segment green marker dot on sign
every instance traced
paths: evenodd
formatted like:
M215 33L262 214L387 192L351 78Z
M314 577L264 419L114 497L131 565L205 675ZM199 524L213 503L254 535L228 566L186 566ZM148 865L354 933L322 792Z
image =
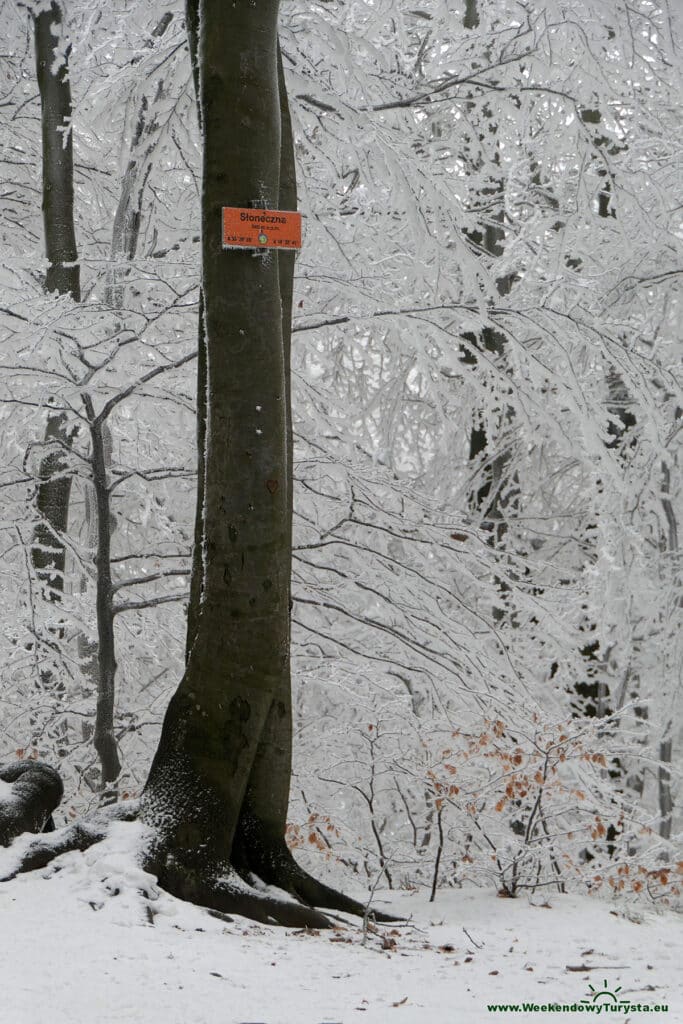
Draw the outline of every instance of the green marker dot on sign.
M267 235L263 233L259 233L258 240L260 244L265 244L268 240Z

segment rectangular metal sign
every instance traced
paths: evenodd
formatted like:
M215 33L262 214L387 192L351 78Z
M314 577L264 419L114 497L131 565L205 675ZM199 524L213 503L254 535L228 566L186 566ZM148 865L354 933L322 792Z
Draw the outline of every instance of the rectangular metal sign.
M222 212L222 244L224 249L248 248L253 249L301 249L301 214L293 211L267 210L255 208L245 208L223 207Z

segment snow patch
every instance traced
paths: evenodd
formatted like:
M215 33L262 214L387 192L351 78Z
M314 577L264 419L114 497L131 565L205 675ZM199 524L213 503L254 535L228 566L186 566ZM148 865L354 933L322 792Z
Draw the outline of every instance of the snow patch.
M383 926L368 934L364 945L361 923L350 920L333 931L316 933L258 925L236 917L231 925L161 892L151 901L153 924L144 913L146 903L134 893L139 884L151 885L136 860L147 836L138 825L116 824L109 837L86 855L70 854L62 858L63 869L49 878L33 873L0 887L0 978L3 1020L32 1024L122 1024L132 1020L152 1024L209 1024L261 1021L267 1024L338 1022L433 1024L481 1024L498 1016L487 1011L489 1003L578 1003L591 996L589 985L607 984L634 1003L669 1003L665 1020L683 1020L683 979L679 967L683 952L683 921L671 913L644 912L641 924L625 920L608 901L552 894L536 907L525 899L503 900L491 892L473 889L440 891L432 904L424 893L382 893L396 912L411 920L406 926ZM101 895L105 878L123 886L118 896L107 895L101 907L82 899L87 890ZM571 1024L587 1015L571 1012L555 1016ZM544 1020L546 1015L518 1013L515 1020Z
M7 803L16 799L13 790L13 784L0 779L0 803Z

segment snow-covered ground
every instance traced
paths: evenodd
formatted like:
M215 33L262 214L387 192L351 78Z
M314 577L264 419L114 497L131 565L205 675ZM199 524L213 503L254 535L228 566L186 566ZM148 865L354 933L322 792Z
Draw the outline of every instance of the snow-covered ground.
M51 868L0 885L0 1024L257 1024L353 1024L476 1024L487 1021L574 1021L590 1019L683 1021L683 919L669 912L629 911L594 899L557 895L509 900L479 889L442 891L432 905L424 893L382 894L379 900L410 919L410 924L377 929L364 943L359 923L348 921L332 932L308 933L261 926L237 918L228 924L156 890L150 902L139 894L151 884L130 855L132 825L117 824L108 840L84 854L66 854ZM492 1012L486 1007L493 1003L582 1004L582 1011ZM669 1006L667 1013L626 1010L625 1003ZM606 1012L617 1000L619 1013ZM1 851L0 864L11 855Z

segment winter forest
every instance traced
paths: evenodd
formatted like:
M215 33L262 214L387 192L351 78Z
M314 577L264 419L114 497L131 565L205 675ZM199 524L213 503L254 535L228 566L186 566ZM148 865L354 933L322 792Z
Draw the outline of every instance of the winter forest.
M247 635L259 658L284 607L291 634L291 785L286 752L260 738L247 795L288 775L281 823L297 864L288 886L246 850L250 827L238 824L231 861L246 890L257 875L313 906L355 910L333 901L336 892L441 891L469 884L511 897L535 893L586 893L648 908L680 905L682 804L681 377L683 13L673 0L316 0L236 4L249 53L217 0L119 0L2 0L0 58L0 763L0 834L34 761L52 766L64 782L62 802L7 833L57 831L15 839L3 878L103 838L107 823L141 800L148 826L162 800L201 801L179 764L177 731L214 750L211 728L182 718L197 695L197 719L222 721L222 704L200 705L232 686L227 654ZM274 391L268 340L275 319L283 357L290 484L268 478L247 542L272 564L280 611L226 612L217 594L235 579L221 552L240 546L230 516L251 486L236 455L247 421L216 408L217 398L247 387ZM260 45L278 119L279 184L266 207L303 213L303 246L295 256L221 252L217 211L224 178L225 206L256 202L265 127L215 94L222 46L240 96L263 86L244 70ZM179 856L155 875L175 895L230 913L234 905L212 899ZM191 851L215 804L162 834ZM278 700L272 687L250 707L267 732ZM213 682L178 697L192 673ZM285 537L291 514L291 594ZM265 401L262 431L274 430Z

